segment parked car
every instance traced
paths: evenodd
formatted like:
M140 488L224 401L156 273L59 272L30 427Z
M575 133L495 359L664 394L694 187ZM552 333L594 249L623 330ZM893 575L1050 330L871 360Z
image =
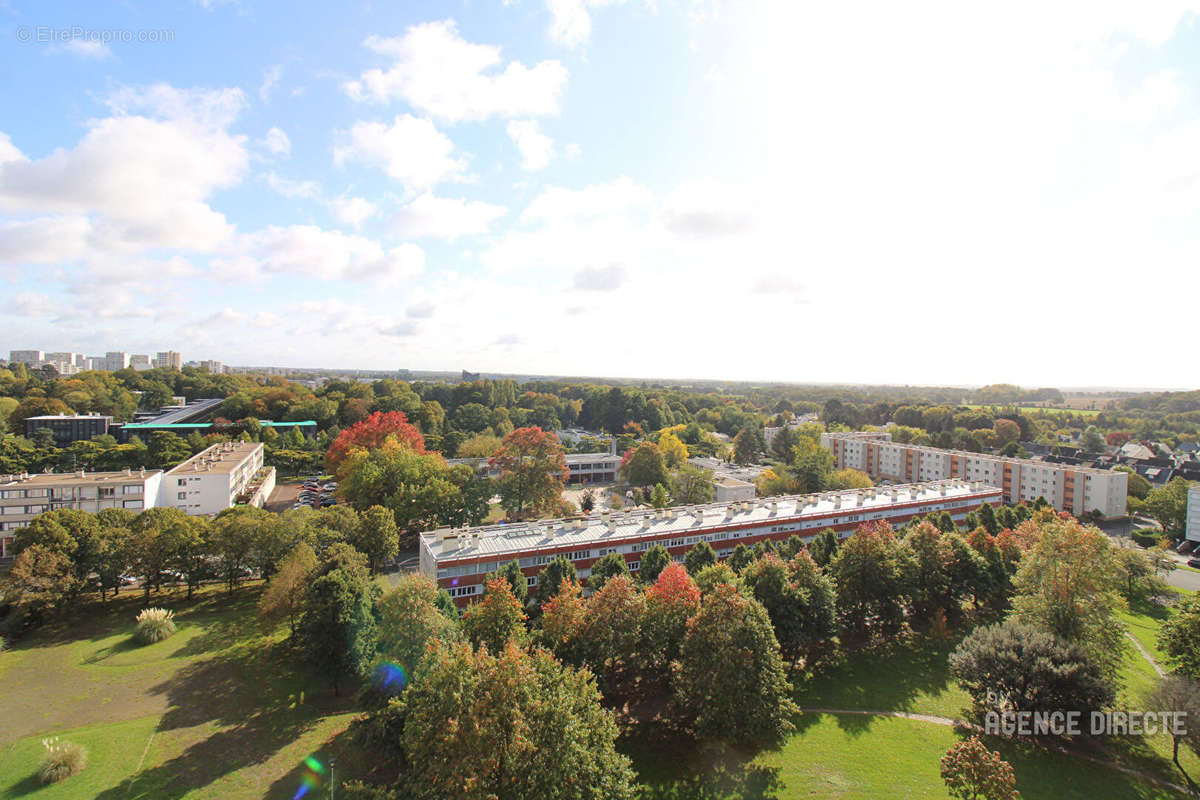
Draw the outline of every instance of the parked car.
M1200 558L1192 558L1187 561L1187 566L1194 568L1200 568Z

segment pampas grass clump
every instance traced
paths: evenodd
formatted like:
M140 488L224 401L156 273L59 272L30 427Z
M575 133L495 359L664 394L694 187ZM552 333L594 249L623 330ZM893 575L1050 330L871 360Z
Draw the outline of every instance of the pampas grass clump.
M38 779L43 784L55 783L80 772L87 766L87 750L80 745L60 740L57 736L41 740L46 752L38 771Z
M149 644L161 641L169 637L175 633L176 629L173 619L173 611L159 608L147 608L140 612L136 618L137 626L135 637L144 643Z

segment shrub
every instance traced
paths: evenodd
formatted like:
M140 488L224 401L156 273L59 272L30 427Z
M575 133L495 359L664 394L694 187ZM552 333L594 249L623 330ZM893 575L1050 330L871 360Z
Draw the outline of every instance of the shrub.
M1148 548L1157 546L1163 537L1163 532L1157 529L1151 528L1143 528L1132 531L1131 536L1135 543L1144 548Z
M57 736L41 740L46 752L38 771L38 779L43 784L55 783L80 772L87 766L87 750L80 745L60 740Z
M150 644L164 640L175 633L176 627L173 621L173 611L159 608L148 608L140 612L136 618L137 626L135 637L140 641L146 644Z

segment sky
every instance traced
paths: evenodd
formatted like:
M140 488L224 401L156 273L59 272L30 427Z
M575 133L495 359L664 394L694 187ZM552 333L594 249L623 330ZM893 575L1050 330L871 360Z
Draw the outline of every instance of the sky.
M322 3L239 0L56 3L0 1L0 349L150 352L167 349L237 365L856 383L1196 387L1185 344L1200 289L1200 0L1129 3L829 3L704 0L468 0Z

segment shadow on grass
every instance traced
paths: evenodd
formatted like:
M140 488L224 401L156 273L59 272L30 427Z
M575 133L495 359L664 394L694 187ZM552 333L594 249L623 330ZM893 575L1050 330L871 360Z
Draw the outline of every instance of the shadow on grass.
M44 788L42 783L38 779L36 774L30 774L19 782L8 788L8 796L15 797L21 797L32 793L40 789Z
M315 751L309 755L326 768L336 759L336 766L320 778L318 791L312 796L322 798L331 780L336 781L336 795L341 796L341 786L348 781L364 778L370 770L368 754L353 744L353 730L347 729L326 741ZM264 793L263 797L281 800L294 797L306 777L313 774L303 760L286 774L275 781Z
M935 696L955 689L955 683L949 668L949 656L966 633L938 639L919 634L866 649L851 651L825 661L818 670L795 694L796 703L803 707L892 711L914 711L913 702L920 695ZM877 717L837 714L838 727L854 735L868 731ZM814 715L802 715L796 725L803 730L812 724Z
M778 793L782 786L778 768L756 765L751 762L755 754L718 746L698 748L691 738L666 731L659 726L643 726L624 734L618 743L618 749L630 757L642 787L639 796L640 800L778 800Z
M131 632L129 636L108 647L100 648L84 658L82 664L91 665L99 663L114 656L127 652L140 649L146 645L135 638Z

